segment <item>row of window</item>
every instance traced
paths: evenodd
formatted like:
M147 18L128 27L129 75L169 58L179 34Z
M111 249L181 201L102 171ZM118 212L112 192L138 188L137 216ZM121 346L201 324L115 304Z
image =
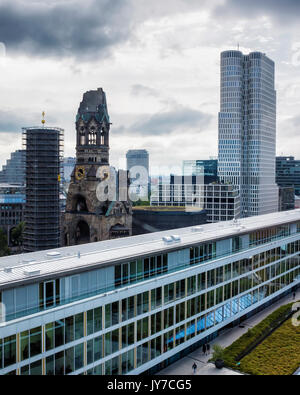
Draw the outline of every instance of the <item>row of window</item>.
M273 293L291 283L300 275L299 257L288 259L266 268L263 266L276 258L276 253L280 249L275 249L258 255L253 258L253 267L249 260L243 260L182 280L167 285L162 288L158 288L130 298L91 310L87 312L86 329L84 327L84 313L79 314L45 325L45 351L49 351L72 342L93 334L150 311L173 302L226 281L255 269L256 271L245 277L236 280L182 303L146 318L137 321L136 328L133 323L122 328L108 333L103 336L103 347L99 343L97 347L99 358L112 354L119 350L119 338L123 339L120 348L126 347L149 336L149 327L152 335L160 331L189 318L200 312L205 311L278 276L286 272L291 271L269 285ZM20 361L32 358L42 353L42 328L40 327L20 333ZM0 340L0 367L6 367L16 362L16 335ZM289 248L291 253L295 247L291 244ZM99 337L98 341L102 342Z
M169 351L190 339L217 325L276 292L292 282L295 276L299 275L299 269L294 272L280 277L276 282L272 282L238 298L232 300L208 313L201 314L202 309L203 297L198 297L170 308L139 321L135 324L128 325L86 342L86 365L94 364L102 358L119 351L123 348L134 345L135 340L142 341L169 327L173 329L137 347L88 370L86 374L125 374L134 369L134 361L136 356L136 367L139 367L165 352ZM50 356L45 359L45 375L59 375L72 373L84 366L85 356L85 349L83 343ZM15 337L4 339L4 361L15 359L16 351L16 342ZM39 375L43 373L42 360L21 367L20 375ZM217 289L214 297L210 292L205 297L209 304L213 304L214 298L219 298ZM176 324L193 317L188 323L174 327ZM0 349L2 361L2 343ZM8 374L16 374L15 370Z

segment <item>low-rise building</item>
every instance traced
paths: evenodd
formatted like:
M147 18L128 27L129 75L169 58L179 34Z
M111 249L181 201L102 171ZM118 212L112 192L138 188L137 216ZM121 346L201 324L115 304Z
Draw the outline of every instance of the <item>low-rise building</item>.
M173 207L165 206L161 207L140 206L136 207L133 207L133 222L132 229L133 235L139 235L147 233L157 232L167 230L199 225L207 223L206 211L198 208Z
M209 342L227 327L236 324L294 290L300 285L300 209L221 223L186 228L126 238L0 258L0 289L2 321L0 325L0 375L97 375L154 373L203 344Z
M166 206L205 209L207 216L207 222L218 222L240 218L240 196L238 187L232 185L219 183L205 184L197 184L197 177L175 176L170 176L170 182L162 181L151 190L151 206Z

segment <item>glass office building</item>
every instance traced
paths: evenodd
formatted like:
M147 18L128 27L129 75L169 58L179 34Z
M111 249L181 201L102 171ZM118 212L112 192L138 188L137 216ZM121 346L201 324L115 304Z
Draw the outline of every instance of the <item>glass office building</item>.
M219 181L218 180L218 161L214 159L208 160L184 160L182 166L182 172L183 176L202 176L205 184Z
M265 214L278 211L278 188L275 182L276 128L276 102L275 79L275 63L263 53L255 52L245 55L239 51L226 51L221 54L221 106L219 116L219 151L218 172L220 180L239 186L241 197L241 213L242 217Z
M291 157L276 157L276 181L279 186L283 188L290 187L294 187L296 196L300 196L300 160L296 160L294 157L290 156Z
M153 373L182 356L187 352L218 335L221 330L236 323L276 300L300 285L300 209L284 213L269 214L263 216L176 230L176 236L170 231L59 249L0 258L0 294L2 302L0 332L0 375L97 375Z

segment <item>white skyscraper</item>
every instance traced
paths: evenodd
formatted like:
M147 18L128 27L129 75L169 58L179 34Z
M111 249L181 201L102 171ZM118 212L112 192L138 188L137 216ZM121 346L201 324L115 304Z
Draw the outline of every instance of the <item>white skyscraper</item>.
M221 107L219 115L219 153L218 174L222 181L231 183L240 187L242 216L250 216L264 214L278 211L278 188L275 181L276 135L276 105L275 76L275 63L262 53L256 52L245 55L239 51L226 51L221 54Z

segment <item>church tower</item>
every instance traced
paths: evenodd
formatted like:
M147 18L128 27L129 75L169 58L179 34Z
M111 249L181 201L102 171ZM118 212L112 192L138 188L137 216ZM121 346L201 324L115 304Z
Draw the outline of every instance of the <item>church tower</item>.
M71 177L71 181L68 192L64 222L65 245L74 245L122 237L130 236L132 232L132 212L131 205L127 199L127 192L124 201L119 200L118 193L115 180L119 179L119 174L116 174L113 168L109 167L109 143L110 121L107 109L106 96L102 88L93 91L89 91L84 94L77 113L76 122L77 141L76 148L76 164ZM112 186L114 195L108 190ZM127 174L125 178L127 183Z

